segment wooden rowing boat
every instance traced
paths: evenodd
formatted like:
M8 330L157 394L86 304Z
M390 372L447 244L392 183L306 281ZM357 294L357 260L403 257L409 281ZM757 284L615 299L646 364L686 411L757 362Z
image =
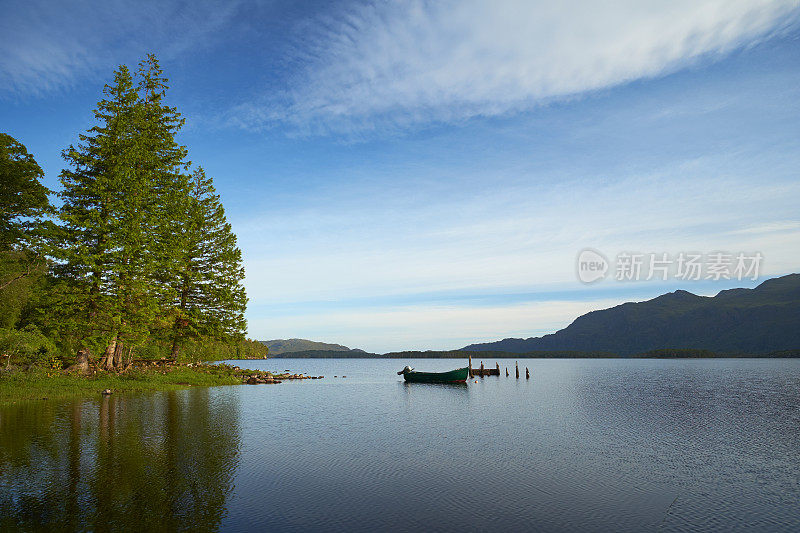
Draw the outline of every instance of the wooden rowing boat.
M468 377L469 371L468 367L453 370L445 372L421 372L415 371L409 367L397 373L403 375L406 382L431 383L465 383Z

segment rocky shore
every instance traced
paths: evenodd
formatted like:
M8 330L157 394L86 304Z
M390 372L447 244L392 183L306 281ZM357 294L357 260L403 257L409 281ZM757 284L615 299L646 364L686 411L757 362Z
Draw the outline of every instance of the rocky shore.
M243 369L237 366L223 365L216 366L224 366L229 368L234 375L241 378L243 383L251 385L262 384L278 384L285 380L322 379L325 376L313 376L302 374L281 373L277 374L267 371L253 370Z
M197 363L182 363L166 359L161 360L143 361L135 361L131 367L145 369L162 369L162 371L168 371L173 368L182 367L192 368L199 371L224 370L231 375L241 379L242 383L249 384L276 384L286 380L321 379L325 376L312 376L305 374L290 373L286 372L282 373L275 373L268 371L245 369L238 366L229 365L224 363L219 364Z
M218 364L193 362L180 362L166 358L157 360L130 360L120 371L107 371L100 368L93 361L85 360L82 365L75 365L62 369L43 368L38 366L0 368L0 405L23 400L54 399L101 394L105 396L117 393L183 389L189 387L250 384L277 384L287 380L321 379L325 376L314 376L286 371L274 372L248 369L225 363Z

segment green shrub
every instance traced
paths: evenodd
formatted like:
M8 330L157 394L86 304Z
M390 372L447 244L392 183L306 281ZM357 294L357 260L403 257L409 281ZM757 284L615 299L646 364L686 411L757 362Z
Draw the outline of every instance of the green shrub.
M61 360L57 355L55 345L33 326L27 326L21 330L0 328L0 352L3 365L6 369L12 365L28 365L33 364L51 369L57 369L61 367Z

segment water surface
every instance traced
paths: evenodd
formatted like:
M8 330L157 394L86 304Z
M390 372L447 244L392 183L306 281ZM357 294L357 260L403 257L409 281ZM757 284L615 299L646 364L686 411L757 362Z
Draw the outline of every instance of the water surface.
M395 374L408 360L283 360L235 362L251 368L301 371L326 378L271 385L223 387L63 402L45 401L0 407L0 528L101 530L111 528L218 530L329 531L419 530L596 531L800 531L800 360L521 360L523 379L514 379L513 360L499 360L512 376L478 378L466 386L406 384ZM465 364L461 360L412 360L419 370L448 370ZM524 380L524 366L531 367L531 380Z

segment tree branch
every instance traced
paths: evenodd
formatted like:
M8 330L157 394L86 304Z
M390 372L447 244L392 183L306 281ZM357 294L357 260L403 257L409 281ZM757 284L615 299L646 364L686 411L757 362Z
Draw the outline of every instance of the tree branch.
M32 264L28 264L26 270L26 271L13 278L8 281L3 283L0 286L0 291L4 289L11 284L18 280L30 275L32 271ZM35 267L39 266L38 262Z

